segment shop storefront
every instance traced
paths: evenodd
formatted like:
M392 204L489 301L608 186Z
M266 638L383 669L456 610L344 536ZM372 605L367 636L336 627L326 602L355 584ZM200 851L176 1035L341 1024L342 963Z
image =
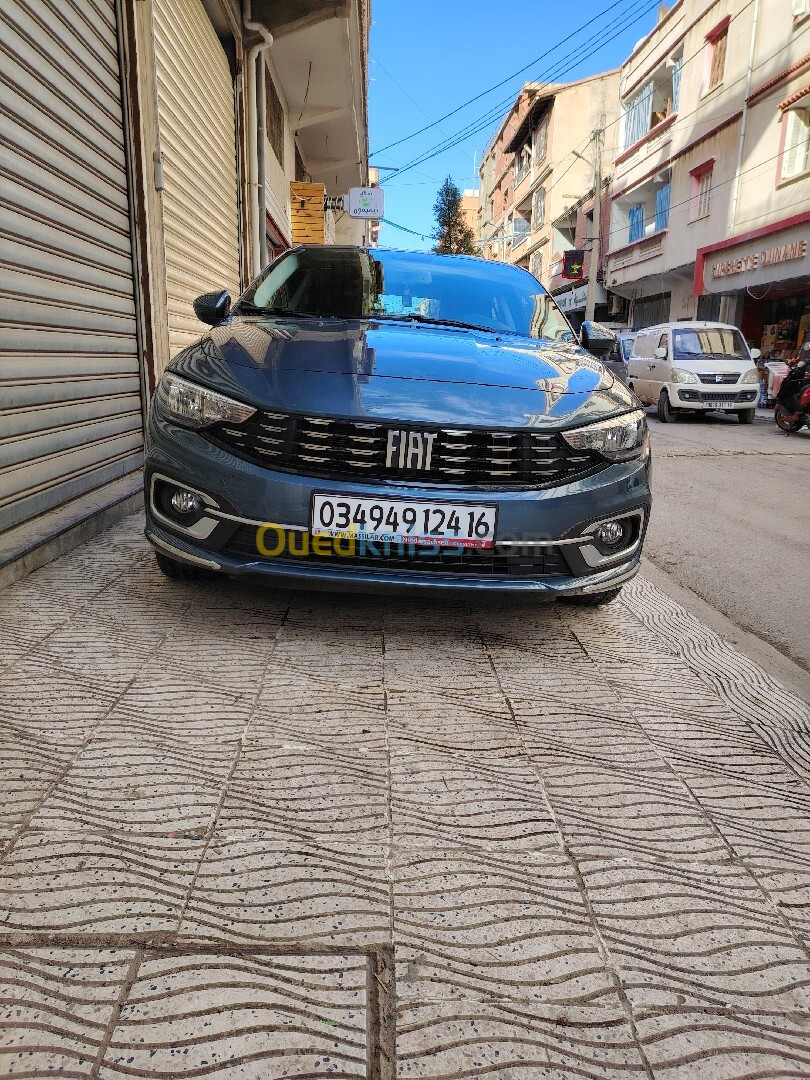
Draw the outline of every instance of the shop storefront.
M584 320L587 300L588 284L586 283L553 293L554 299L559 307L568 317L574 327L578 329ZM601 283L597 283L596 288L594 321L606 321L608 317L607 294Z
M698 251L695 268L694 289L704 307L715 297L721 298L722 319L739 325L749 345L760 349L765 359L778 360L793 357L806 337L810 337L810 212Z

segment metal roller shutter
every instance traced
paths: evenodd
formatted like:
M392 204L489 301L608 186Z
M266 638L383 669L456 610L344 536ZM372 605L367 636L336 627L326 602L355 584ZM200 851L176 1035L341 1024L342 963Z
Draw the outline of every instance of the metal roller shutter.
M240 290L235 112L232 78L227 58L200 0L156 0L154 7L154 30L159 132L164 174L163 213L170 351L172 355L199 338L203 328L193 313L192 302L196 296L216 288L228 288L235 298Z
M140 469L142 458L142 410L115 0L86 0L80 4L43 0L3 0L0 10L0 230L3 268L0 289L0 533Z
M671 293L663 293L648 297L636 299L634 303L632 317L632 329L637 330L669 321Z

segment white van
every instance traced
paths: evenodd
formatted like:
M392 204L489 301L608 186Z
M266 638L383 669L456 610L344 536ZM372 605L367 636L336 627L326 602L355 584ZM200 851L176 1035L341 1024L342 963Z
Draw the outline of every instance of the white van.
M750 351L739 330L731 325L698 321L661 324L638 331L628 363L628 384L644 404L657 406L659 420L665 423L677 419L679 413L688 410L702 412L714 409L735 413L742 423L753 423L759 390L759 373L754 362L760 354L758 350Z

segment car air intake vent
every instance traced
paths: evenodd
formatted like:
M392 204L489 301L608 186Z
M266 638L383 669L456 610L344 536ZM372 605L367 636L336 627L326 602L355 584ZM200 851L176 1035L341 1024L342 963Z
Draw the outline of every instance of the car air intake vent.
M731 373L699 373L698 377L702 383L719 385L722 384L736 384L740 377L739 373L729 372Z
M359 479L419 482L457 486L530 487L554 487L607 467L609 463L597 453L573 451L556 432L510 431L432 427L400 424L393 421L370 422L274 412L260 412L241 425L222 423L200 432L209 440L252 462L274 469L315 477L332 477L351 481ZM405 440L406 450L399 454Z
M320 555L308 548L299 555L287 551L277 556L261 554L257 543L257 530L255 526L241 525L223 549L223 554L271 562L280 569L285 565L351 568L414 573L460 574L469 576L527 578L554 576L571 576L571 571L558 546L544 547L518 553L507 547L498 546L494 549L440 549L428 544L405 549L405 545L359 544L354 554Z

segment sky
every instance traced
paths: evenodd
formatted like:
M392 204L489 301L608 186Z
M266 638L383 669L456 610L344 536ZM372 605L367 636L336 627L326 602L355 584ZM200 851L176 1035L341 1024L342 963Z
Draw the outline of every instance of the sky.
M435 228L433 206L439 187L449 174L460 189L478 188L477 170L483 152L524 82L568 82L620 66L637 42L654 27L659 0L487 0L372 0L369 105L370 165L403 167L473 124L475 128L456 145L398 175L382 167L380 174L385 190L385 222L380 231L379 246L427 250L435 243L429 235ZM437 125L399 145L384 148L437 121ZM393 222L425 237L396 229ZM460 106L465 106L453 116L442 118Z

